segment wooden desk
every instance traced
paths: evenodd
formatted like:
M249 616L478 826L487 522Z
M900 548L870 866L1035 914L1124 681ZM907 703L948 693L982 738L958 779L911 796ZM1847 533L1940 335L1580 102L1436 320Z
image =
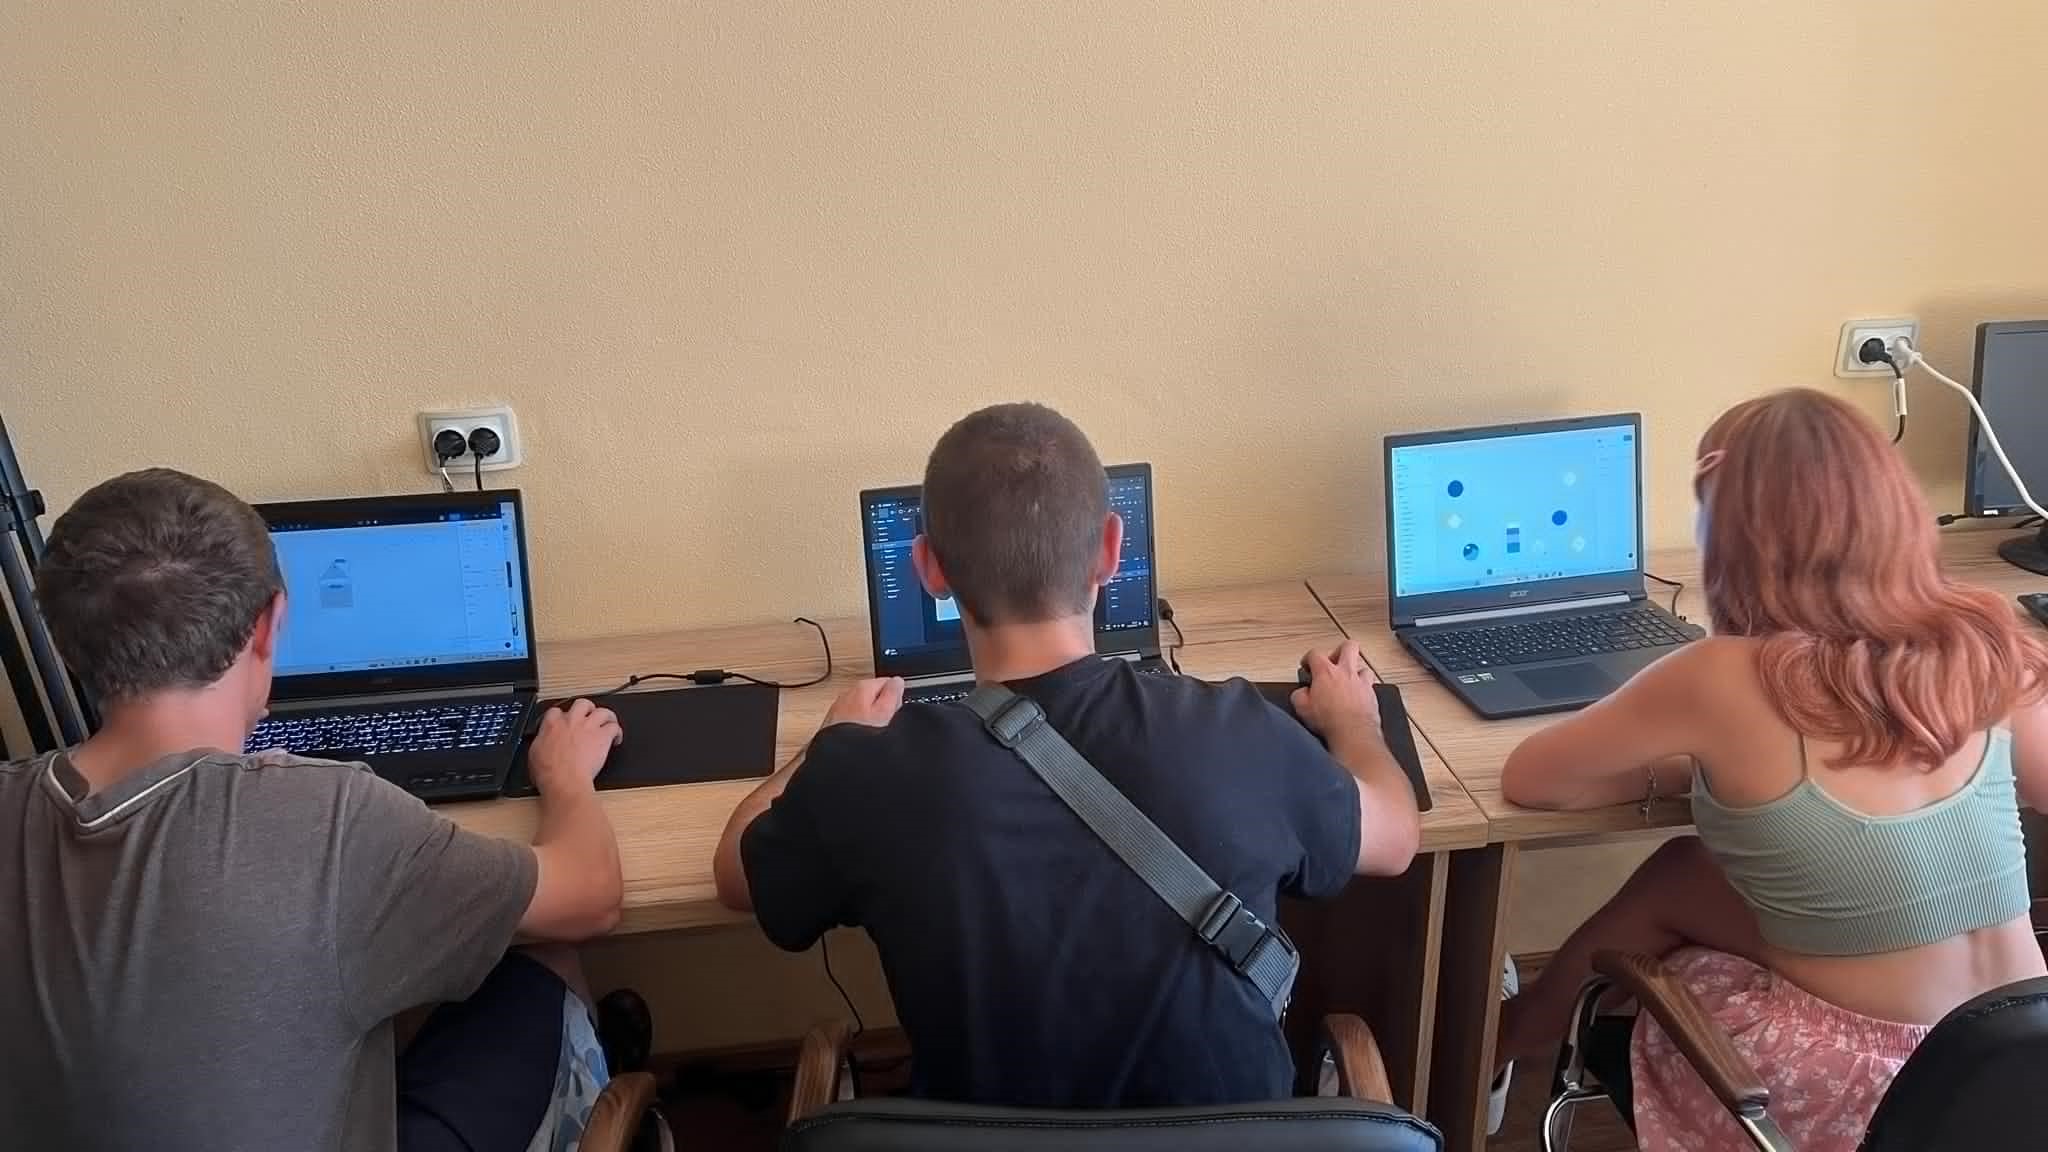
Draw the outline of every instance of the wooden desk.
M1385 577L1344 575L1313 578L1310 585L1342 628L1359 643L1368 660L1384 678L1401 686L1413 719L1485 815L1494 841L1544 841L1547 846L1632 834L1647 834L1690 824L1689 807L1681 797L1659 802L1647 823L1637 807L1628 806L1585 812L1548 812L1511 805L1501 794L1500 775L1508 754L1524 737L1557 719L1551 715L1490 722L1479 717L1437 679L1394 637L1388 623ZM1684 585L1678 599L1678 613L1703 624L1707 613L1699 585L1697 557L1690 549L1654 553L1651 570ZM1652 594L1667 607L1671 604L1670 589L1652 583Z
M1659 801L1646 821L1636 805L1577 812L1545 812L1509 804L1500 791L1501 768L1519 741L1556 717L1485 721L1436 680L1393 636L1389 626L1384 574L1312 577L1310 585L1333 618L1356 641L1380 676L1401 686L1414 721L1487 819L1492 843L1482 850L1456 853L1449 878L1429 1115L1445 1130L1451 1149L1483 1147L1484 1109L1492 1066L1500 973L1506 950L1504 927L1516 854L1521 850L1664 834L1691 826L1689 806L1682 798ZM1952 575L2009 594L2048 590L2048 580L2013 567L1996 557L1995 547L2007 532L1973 527L1944 534L1944 559ZM1684 584L1677 611L1703 626L1707 620L1696 553L1685 548L1652 554L1650 570ZM1670 589L1652 582L1651 593L1668 606ZM1524 1069L1522 1075L1546 1076L1546 1069Z

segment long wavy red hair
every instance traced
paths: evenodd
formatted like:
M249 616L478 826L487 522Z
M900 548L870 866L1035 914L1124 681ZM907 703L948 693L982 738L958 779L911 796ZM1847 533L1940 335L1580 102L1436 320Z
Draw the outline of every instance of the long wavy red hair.
M1906 763L1930 770L1952 758L1974 734L2002 721L2048 686L2048 645L2022 626L2013 608L1993 592L1952 582L1941 570L1936 522L1902 457L1867 418L1839 398L1797 388L1746 402L1719 416L1701 440L1695 487L1702 506L1704 587L1715 631L1761 640L1757 666L1765 690L1789 725L1809 737L1840 743L1842 764Z

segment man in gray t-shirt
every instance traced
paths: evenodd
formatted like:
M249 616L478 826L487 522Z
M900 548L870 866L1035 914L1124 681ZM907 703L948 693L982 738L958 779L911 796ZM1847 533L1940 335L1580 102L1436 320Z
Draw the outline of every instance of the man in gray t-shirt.
M81 746L0 768L0 1033L13 1057L0 1081L0 1131L24 1147L375 1150L547 1148L566 1027L577 1009L558 970L509 949L514 940L575 941L610 929L623 892L615 841L590 783L619 734L615 717L585 701L547 715L529 761L543 799L533 846L471 835L362 767L239 752L266 700L284 597L267 531L253 510L216 485L162 469L118 478L88 492L53 527L37 593L63 658L101 706L105 725ZM391 1017L412 1007L467 998L438 1011L403 1058L395 1053Z

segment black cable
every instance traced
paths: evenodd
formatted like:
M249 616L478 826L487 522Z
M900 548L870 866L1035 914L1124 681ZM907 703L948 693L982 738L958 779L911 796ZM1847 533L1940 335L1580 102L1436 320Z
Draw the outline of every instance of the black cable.
M686 673L658 672L633 675L617 687L598 696L614 695L651 681L685 681L702 686L718 685L733 680L780 689L799 689L823 683L831 678L834 668L829 638L823 626L811 618L798 616L791 623L807 624L817 630L825 658L824 672L806 681L785 683L756 677L747 673L723 669L701 669Z
M1892 444L1896 445L1902 442L1907 429L1907 415L1903 413L1898 413L1895 433L1891 440Z
M1177 659L1178 652L1186 643L1182 631L1175 618L1172 606L1164 597L1159 597L1156 602L1159 618L1171 626L1175 637L1175 642L1167 648L1165 655L1170 668L1178 675L1182 672Z
M829 934L819 936L819 946L827 979L839 994L854 1022L854 1030L846 1045L846 1055L849 1075L855 1097L861 1096L859 1080L860 1071L854 1048L865 1031L864 1020L848 991L834 972L830 955Z
M1678 600L1685 586L1683 582L1672 580L1646 571L1644 575L1649 579L1672 589L1670 611L1673 616L1683 620L1678 611Z
M483 491L482 466L483 458L480 456L474 456L474 478L475 490L480 492Z

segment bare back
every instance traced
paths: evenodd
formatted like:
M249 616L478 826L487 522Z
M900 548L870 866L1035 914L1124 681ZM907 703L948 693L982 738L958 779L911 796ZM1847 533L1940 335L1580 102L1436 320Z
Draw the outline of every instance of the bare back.
M1943 765L1931 771L1907 764L1835 765L1841 747L1802 738L1769 702L1755 669L1755 641L1723 636L1700 643L1717 651L1687 662L1701 706L1708 711L1695 752L1707 800L1735 817L1782 803L1807 786L1852 818L1879 824L1932 810L1974 788L2003 734L1979 733ZM2017 916L1916 946L1854 955L1832 955L1796 950L1756 937L1754 958L1820 998L1866 1016L1905 1023L1932 1024L1961 1003L2002 984L2048 972L2024 911ZM2038 704L2013 720L2011 763L2023 802L2038 802L2048 777L2048 711Z

